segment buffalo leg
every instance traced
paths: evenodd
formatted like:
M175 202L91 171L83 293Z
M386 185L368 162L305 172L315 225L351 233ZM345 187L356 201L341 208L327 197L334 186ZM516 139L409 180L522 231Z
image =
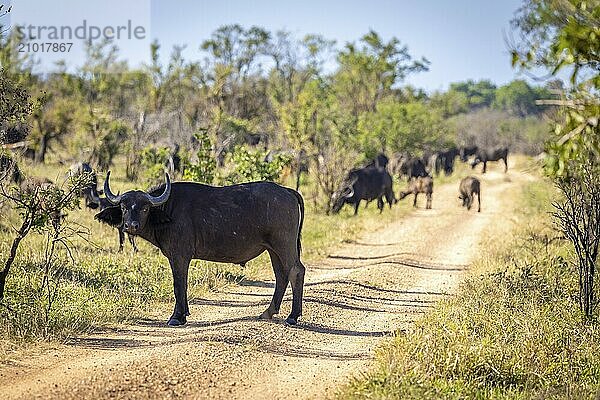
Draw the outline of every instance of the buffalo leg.
M477 193L478 201L478 212L481 212L481 196L480 192Z
M381 195L377 200L377 206L380 212L381 214L384 208L384 203Z
M417 205L417 201L418 193L414 193L414 196L413 207L415 207L416 209Z
M274 315L279 313L280 307L289 281L288 272L284 267L278 256L273 251L269 251L271 261L276 280L275 287L275 291L271 302L268 308L260 316L261 319L271 319Z
M187 294L188 272L190 259L178 258L173 259L169 259L170 265L172 270L174 290L175 299L176 301L173 313L168 322L168 326L176 326L183 325L187 322L186 317L189 313L189 308L187 298Z
M485 174L487 169L487 161L483 161L483 169L482 173Z
M121 252L123 251L124 241L125 240L124 236L125 236L123 231L120 229L118 230L119 236L119 252Z
M355 203L354 214L355 216L356 214L357 216L359 207L360 203L360 199L359 201Z
M507 172L508 168L507 161L507 157L504 157L503 159L505 166L505 173Z
M472 206L473 200L473 196L471 193L468 197L467 202L467 210L470 210Z
M289 277L292 288L293 297L292 308L291 312L286 321L289 325L295 325L302 314L302 304L304 280L305 270L304 266L298 258L294 263L290 271Z
M397 201L395 198L393 191L390 189L385 191L385 197L390 209L391 209L392 205L396 203Z
M429 193L425 196L427 196L427 203L426 207L427 209L431 209L432 207L432 195L433 194Z
M130 243L131 244L134 251L134 252L138 252L138 249L136 245L134 236L128 234L128 238Z

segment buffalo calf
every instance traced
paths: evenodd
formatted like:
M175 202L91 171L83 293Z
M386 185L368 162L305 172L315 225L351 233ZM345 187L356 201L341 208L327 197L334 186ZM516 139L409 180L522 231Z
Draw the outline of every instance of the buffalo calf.
M468 176L460 182L459 190L460 194L458 198L462 200L462 206L465 207L465 205L469 211L472 206L474 200L474 196L477 195L478 203L478 212L482 211L481 210L481 187L480 182L476 177Z
M426 177L421 177L413 178L408 182L408 186L407 190L400 193L399 197L400 201L410 194L414 194L413 206L417 208L417 198L419 193L425 193L427 201L426 205L426 209L431 209L432 198L433 190L433 178L428 176Z

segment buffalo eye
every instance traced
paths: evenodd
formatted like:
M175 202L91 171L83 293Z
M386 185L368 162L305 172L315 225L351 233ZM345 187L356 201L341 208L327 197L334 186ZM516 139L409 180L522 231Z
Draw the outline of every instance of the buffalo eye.
M149 206L145 206L144 208L143 206L143 212L148 212L149 210Z

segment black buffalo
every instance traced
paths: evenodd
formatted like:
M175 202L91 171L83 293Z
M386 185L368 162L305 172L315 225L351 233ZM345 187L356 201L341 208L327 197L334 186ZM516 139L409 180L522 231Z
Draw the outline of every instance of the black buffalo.
M301 234L304 217L304 201L299 193L271 182L257 182L221 187L216 187L190 182L171 183L167 173L166 183L148 192L134 190L118 195L113 195L109 185L109 171L104 186L106 197L113 205L96 215L97 219L117 227L122 225L125 232L141 237L159 248L169 261L171 267L176 301L174 311L168 322L170 326L184 325L189 312L187 297L188 268L192 259L243 264L267 250L270 256L276 280L273 298L268 308L262 313L261 318L269 319L278 312L287 286L291 283L293 295L292 310L285 322L295 325L302 312L302 299L305 268L300 260Z
M368 163L365 167L386 168L388 168L387 167L389 163L389 158L383 153L379 153L375 158Z
M503 148L489 149L479 149L476 153L474 161L471 164L472 168L475 168L479 163L483 163L483 169L482 173L486 173L487 167L487 162L492 161L496 161L503 160L505 165L505 174L508 169L507 159L508 155L508 147L501 147Z
M84 198L86 206L90 208L94 209L98 208L99 204L96 200L99 196L100 192L99 194L97 187L97 176L95 172L89 163L84 162L80 162L70 166L69 171L69 176L74 177L80 176L85 174L89 176L90 181L81 191L80 195Z
M454 170L455 159L459 154L459 149L455 148L450 148L452 149L437 152L435 160L435 171L438 175L442 170L447 177L452 174Z
M382 213L384 206L384 196L390 208L396 201L393 191L392 182L392 178L385 168L381 168L368 167L353 170L349 172L340 189L332 195L333 212L338 213L345 204L354 204L354 215L358 214L358 209L361 201L365 200L368 202L377 199L378 208Z
M464 146L460 148L459 153L460 160L463 162L467 162L468 158L471 156L476 155L478 148L477 146Z
M409 181L412 178L430 176L427 170L425 161L422 159L417 157L413 157L406 155L397 155L391 164L391 169L392 173L396 174L400 177L406 176Z

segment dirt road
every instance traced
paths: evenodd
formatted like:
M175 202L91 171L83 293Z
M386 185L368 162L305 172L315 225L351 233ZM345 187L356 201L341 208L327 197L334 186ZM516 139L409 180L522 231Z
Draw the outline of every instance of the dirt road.
M432 210L417 209L407 218L392 222L384 229L366 234L358 241L342 245L327 258L316 264L307 264L304 314L298 327L287 326L282 321L289 311L291 294L286 295L280 318L272 322L255 319L269 303L273 289L273 281L247 281L193 302L188 326L181 328L164 327L164 315L130 326L81 338L41 355L0 367L0 399L51 398L61 399L102 398L258 398L328 398L351 376L364 370L372 360L374 348L398 329L405 329L437 301L455 290L468 264L477 254L482 232L491 224L500 220L506 205L501 194L512 185L521 184L525 177L515 171L506 175L493 171L483 178L482 213L468 212L457 205L457 183L436 188Z

